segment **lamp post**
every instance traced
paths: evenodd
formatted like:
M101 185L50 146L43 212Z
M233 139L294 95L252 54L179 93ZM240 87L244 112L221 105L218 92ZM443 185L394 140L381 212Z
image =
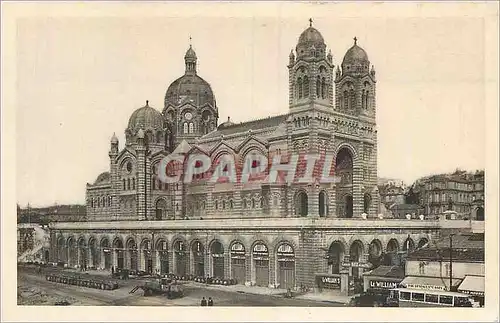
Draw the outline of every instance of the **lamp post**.
M449 284L449 289L451 292L452 285L453 265L452 251L453 249L452 241L454 234L450 233L449 238L450 246L449 257L450 264L449 262L450 268Z

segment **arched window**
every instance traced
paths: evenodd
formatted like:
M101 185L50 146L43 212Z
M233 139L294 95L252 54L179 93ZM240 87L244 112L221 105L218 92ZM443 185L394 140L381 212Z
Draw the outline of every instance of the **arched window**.
M363 90L362 93L362 108L364 109L366 108L365 103L366 103L365 98L365 90Z
M253 198L251 202L251 207L254 208L255 208L255 201Z
M348 108L353 109L354 109L356 105L356 100L355 93L353 89L351 89L350 92L350 107Z
M369 105L369 92L370 91L366 90L365 97L365 109L369 109L370 108Z
M183 125L183 133L186 134L188 133L188 124L186 121Z
M130 178L128 178L127 181L127 190L130 190Z
M307 76L304 76L304 98L310 97L309 96L309 80Z
M126 190L126 181L127 180L123 179L123 190Z
M98 208L102 207L101 206L101 200L99 197L97 201Z
M302 83L302 79L300 76L297 81L297 85L298 91L297 90L298 96L298 98L301 99L303 95Z
M246 199L243 199L243 208L246 209L247 207L247 203Z
M226 202L224 199L222 202L222 209L225 209L226 207Z
M215 204L215 209L218 209L218 202L216 199Z
M349 99L348 92L349 91L345 90L343 96L344 101L343 106L344 109L348 109L349 107Z
M319 99L320 96L321 90L321 85L320 76L317 76L316 85L316 95Z
M327 212L326 193L323 191L319 193L319 215L322 217L326 215L327 213Z
M156 179L153 177L152 176L151 182L152 190L156 190L157 189L156 184Z
M192 122L190 123L189 124L189 132L190 134L194 133L194 123Z
M324 100L327 96L326 87L326 81L324 77L322 78L321 87L321 96Z
M233 209L233 202L231 199L229 202L230 209Z
M132 189L135 189L135 178L132 178Z
M94 208L94 200L92 197L90 200L91 207Z

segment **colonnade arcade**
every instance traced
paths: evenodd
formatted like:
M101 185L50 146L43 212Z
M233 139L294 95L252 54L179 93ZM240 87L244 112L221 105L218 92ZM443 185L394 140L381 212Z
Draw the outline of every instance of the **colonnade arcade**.
M186 275L205 276L234 279L241 284L249 282L256 285L265 287L273 285L292 287L296 285L298 254L297 242L292 239L268 241L264 239L256 239L251 242L237 239L222 240L213 236L192 236L188 239L180 234L169 238L160 237L110 236L99 237L93 234L89 238L59 235L57 239L55 254L58 262L63 262L72 267L84 266L107 270L123 268L161 274L174 273L181 276ZM418 234L413 236L399 235L393 238L387 235L369 240L362 236L351 238L348 243L343 237L333 238L327 245L318 249L319 254L324 251L324 259L319 259L323 272L330 274L338 274L346 268L351 276L360 278L364 270L356 265L349 266L344 263L369 263L375 265L397 265L401 255L418 248L424 247L429 241L426 234Z

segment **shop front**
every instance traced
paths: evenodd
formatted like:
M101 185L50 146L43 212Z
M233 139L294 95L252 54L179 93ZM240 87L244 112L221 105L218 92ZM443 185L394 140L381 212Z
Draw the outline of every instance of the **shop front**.
M484 276L477 276L467 275L459 286L458 289L459 292L464 293L470 295L473 299L480 307L484 307L484 298L485 280Z
M388 294L390 289L397 288L399 287L399 285L404 278L404 271L401 267L397 266L380 266L368 272L363 275L364 289L365 292L369 292L381 294Z

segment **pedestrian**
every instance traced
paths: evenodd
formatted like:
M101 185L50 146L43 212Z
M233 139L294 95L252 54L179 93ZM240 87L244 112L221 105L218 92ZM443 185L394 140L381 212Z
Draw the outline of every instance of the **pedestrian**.
M208 306L213 306L213 301L211 297L209 297L208 302Z
M207 301L204 296L201 301L201 306L207 306Z
M114 266L112 266L111 271L112 275L114 275L115 269L114 271Z

